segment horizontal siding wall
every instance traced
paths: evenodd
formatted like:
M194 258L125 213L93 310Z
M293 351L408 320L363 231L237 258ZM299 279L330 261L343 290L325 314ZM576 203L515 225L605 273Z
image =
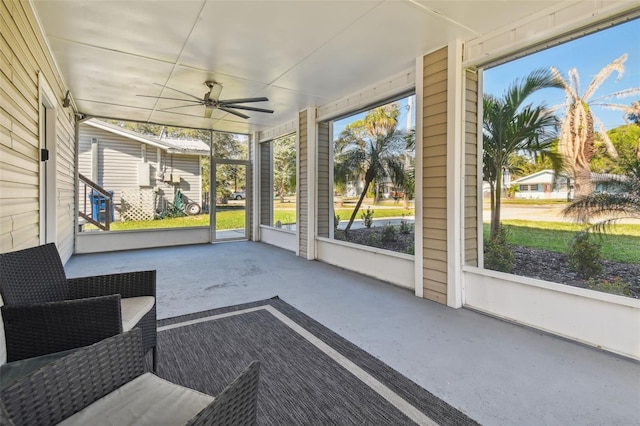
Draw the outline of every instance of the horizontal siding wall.
M423 294L425 298L447 304L447 208L446 175L447 155L447 71L448 49L445 47L423 58L423 152L422 162L423 166L422 194L423 200Z
M180 175L180 185L170 185L164 184L163 190L165 198L172 203L175 192L178 187L188 202L195 202L202 207L202 184L200 165L198 156L175 154L165 154L166 162L169 166L168 169L173 175ZM160 181L155 184L159 185Z
M258 194L253 194L254 182L254 174L251 162L246 165L245 173L246 179L246 198L245 202L246 208L246 235L247 239L251 240L255 239L253 234L254 230L253 222L254 218L254 211L253 207L254 201L254 197L258 197ZM249 139L249 151L248 159L254 159L254 149L257 149L253 139ZM258 221L258 218L254 219ZM256 135L250 137L252 138Z
M39 169L40 128L39 73L49 83L58 104L63 97L67 89L54 66L43 36L39 30L28 2L4 1L0 3L0 95L2 99L0 110L0 251L5 252L40 245L40 183ZM75 181L75 129L72 111L56 104L55 142L56 148L56 230L56 242L62 258L65 262L73 254L75 213L74 191Z
M330 235L332 204L333 198L331 193L332 183L330 180L331 173L330 168L330 135L328 122L318 123L317 162L317 196L318 200L317 205L317 232L319 237L329 237Z
M299 113L299 158L298 167L299 183L298 187L299 195L299 201L297 207L297 225L299 229L298 233L299 237L298 245L299 249L299 256L307 258L309 220L308 215L309 199L309 189L308 162L308 147L309 145L307 127L307 111L305 110Z
M132 191L140 190L150 192L154 186L158 188L158 195L162 197L165 203L173 203L175 191L178 187L189 202L195 202L202 206L200 167L198 156L167 153L161 150L159 159L157 148L145 145L141 143L89 125L80 125L79 135L78 162L79 173L92 180L106 190L114 192L114 200L115 220L120 220L123 190ZM138 183L138 165L143 162L145 157L150 166L150 185L141 187ZM170 174L180 176L180 184L176 185L163 181L162 176L169 178ZM97 145L97 161L92 158L92 142L95 138ZM87 194L86 194L79 194L81 207ZM97 171L94 176L91 164L97 164ZM162 203L157 201L156 206L161 207Z
M138 189L138 164L142 162L142 151L140 142L127 139L109 132L86 125L80 125L79 134L78 164L79 172L106 190L114 193L113 199L115 214L114 220L120 220L120 213L122 189ZM96 139L98 160L92 158L92 139ZM79 202L82 207L88 194L79 194ZM92 164L97 164L97 171L92 171Z
M273 145L272 141L259 143L260 165L260 191L259 195L260 199L260 225L273 226L273 194L272 172L271 170Z
M478 76L476 72L466 71L465 92L465 125L464 180L464 256L465 264L478 267L478 203L482 200L478 200L478 163L479 159L477 154L478 144Z

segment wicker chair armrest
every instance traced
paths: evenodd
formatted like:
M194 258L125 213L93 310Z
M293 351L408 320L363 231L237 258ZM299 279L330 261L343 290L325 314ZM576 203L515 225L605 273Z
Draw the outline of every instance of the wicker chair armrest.
M8 362L24 359L81 347L89 345L122 332L121 308L119 295L107 296L23 306L2 306L2 317L4 322Z
M9 419L18 425L47 424L57 424L140 375L144 373L141 334L140 330L135 329L130 332L117 335L76 351L33 372L1 391L1 399Z
M156 296L156 270L149 271L141 271L121 273L87 277L67 279L67 283L69 287L70 298L75 299L116 294L120 294L122 298L142 296Z
M206 407L190 420L187 425L191 426L200 425L232 426L239 425L256 425L257 403L260 364L258 361L253 361L243 372L216 397L213 402Z

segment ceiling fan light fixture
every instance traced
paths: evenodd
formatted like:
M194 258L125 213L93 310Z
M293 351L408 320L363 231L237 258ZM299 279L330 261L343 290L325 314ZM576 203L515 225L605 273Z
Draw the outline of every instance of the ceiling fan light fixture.
M269 109L253 107L241 104L259 102L268 102L269 98L263 97L241 98L220 100L219 97L223 88L222 84L216 82L212 80L208 80L203 83L210 89L202 98L186 92L168 86L155 83L154 84L179 93L183 95L183 98L178 97L160 96L138 95L137 96L166 100L177 101L181 101L186 104L159 109L158 111L166 111L184 108L189 108L199 106L205 106L204 118L211 118L214 108L244 119L249 119L250 117L243 113L236 111L236 109L264 113L273 113L274 111Z
M222 90L222 85L214 81L206 81L205 84L210 89L210 93L209 98L218 101Z

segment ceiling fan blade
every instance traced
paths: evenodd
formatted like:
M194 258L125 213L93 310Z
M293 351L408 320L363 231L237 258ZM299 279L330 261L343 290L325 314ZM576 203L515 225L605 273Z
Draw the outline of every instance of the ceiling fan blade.
M199 106L194 104L193 104L191 105L186 105L171 107L160 109L157 110L159 111L165 111L175 109L190 107Z
M201 99L195 96L185 92L181 91L177 89L172 88L168 86L163 85L156 83L154 83L154 84L159 86L165 88L181 93L199 101L201 101Z
M245 103L258 102L264 102L269 101L269 99L265 97L258 97L254 98L244 98L234 99L220 100L219 103L224 106L224 105L229 104Z
M139 94L135 96L142 97L144 97L158 99L174 100L178 101L189 102L198 103L202 103L202 101L200 99L199 101L188 99L175 98L165 97L153 96L145 95L141 95Z
M267 113L273 113L274 111L272 110L247 106L231 104L225 104L224 106L228 108L231 108L245 110L260 112Z
M246 115L232 110L224 107L219 107L218 109L229 113L245 119L249 119L250 117Z
M211 107L206 107L204 117L206 118L210 118L212 117L213 109L215 108Z

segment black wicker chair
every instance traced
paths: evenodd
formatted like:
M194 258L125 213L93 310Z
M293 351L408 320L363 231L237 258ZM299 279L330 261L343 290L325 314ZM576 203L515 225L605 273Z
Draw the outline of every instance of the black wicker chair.
M67 279L56 245L52 243L23 250L0 254L0 293L6 305L1 308L5 328L8 362L64 351L85 346L135 327L141 328L144 352L153 351L152 368L156 370L156 271L142 271L69 279Z
M0 423L4 425L27 425L56 424L66 420L70 424L167 424L212 425L254 425L256 421L257 396L260 364L254 361L219 395L215 398L161 379L151 373L144 373L140 330L136 329L104 340L98 343L80 349L31 373L1 391L0 408Z

